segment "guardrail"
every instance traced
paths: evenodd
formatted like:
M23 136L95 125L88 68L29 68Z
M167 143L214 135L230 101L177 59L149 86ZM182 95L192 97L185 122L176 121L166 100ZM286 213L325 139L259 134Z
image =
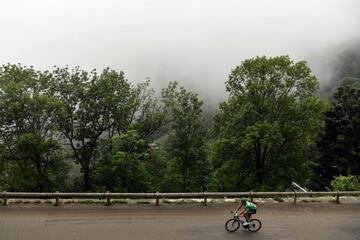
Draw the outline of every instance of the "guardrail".
M292 203L296 204L298 198L303 197L307 197L330 196L335 197L335 202L340 204L340 196L360 196L360 191L348 191L326 192L254 192L203 192L181 193L158 193L160 192L152 193L112 193L108 192L102 193L64 193L58 192L50 193L52 192L43 193L21 192L0 192L0 199L3 199L3 205L8 205L8 200L11 199L27 198L32 199L55 199L55 206L60 205L60 199L83 198L92 199L90 198L102 199L106 199L107 206L111 204L111 199L155 199L157 207L159 204L159 199L197 198L203 199L203 203L206 207L208 198L231 198L248 197L251 201L255 198L278 197L290 197L294 199Z

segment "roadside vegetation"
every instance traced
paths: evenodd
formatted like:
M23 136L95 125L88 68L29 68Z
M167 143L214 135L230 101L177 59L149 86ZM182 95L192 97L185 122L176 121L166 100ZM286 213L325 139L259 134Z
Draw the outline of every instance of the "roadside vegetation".
M41 71L18 64L7 64L0 67L0 191L35 191L150 192L234 191L283 191L294 181L311 190L360 190L359 178L360 170L360 71L352 71L339 77L338 83L325 98L319 95L319 82L305 62L294 62L287 56L272 57L257 57L245 60L231 70L225 85L228 93L228 99L220 104L214 112L204 112L203 102L197 94L171 81L159 94L153 90L149 81L134 85L127 80L124 73L109 69L88 72L79 68L57 68L47 71Z

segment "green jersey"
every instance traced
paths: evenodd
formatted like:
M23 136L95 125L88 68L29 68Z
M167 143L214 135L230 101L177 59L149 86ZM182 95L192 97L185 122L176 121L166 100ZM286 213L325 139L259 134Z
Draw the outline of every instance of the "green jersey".
M256 210L257 207L256 206L254 203L247 201L246 201L245 205L245 209L254 210Z

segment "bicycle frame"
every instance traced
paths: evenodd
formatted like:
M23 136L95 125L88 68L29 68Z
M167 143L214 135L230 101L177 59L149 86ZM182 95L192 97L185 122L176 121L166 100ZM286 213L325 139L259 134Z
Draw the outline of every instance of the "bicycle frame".
M238 213L234 212L232 214L234 220L236 220L240 223L243 228L245 228L243 224L245 222L242 218L246 219L245 218L244 215L239 215ZM251 219L251 215L249 219L250 221Z

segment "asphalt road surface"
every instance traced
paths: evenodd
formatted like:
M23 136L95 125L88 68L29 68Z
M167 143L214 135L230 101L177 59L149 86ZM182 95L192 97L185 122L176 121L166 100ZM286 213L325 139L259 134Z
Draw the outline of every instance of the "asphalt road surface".
M310 239L332 239L341 240L345 239L360 240L360 203L355 203L338 205L331 203L302 203L295 206L289 203L266 203L258 205L258 212L254 217L261 219L263 225L260 231L256 233L251 233L240 229L234 233L228 233L224 228L224 223L230 216L229 212L235 208L236 204L227 204L211 205L206 207L197 205L163 205L158 207L151 205L115 205L108 207L97 205L65 205L58 207L43 205L20 205L0 206L0 240L108 240L120 240L133 239L156 240L167 239L171 240L182 239L230 240L235 239L270 239L282 240L299 239L303 240Z

